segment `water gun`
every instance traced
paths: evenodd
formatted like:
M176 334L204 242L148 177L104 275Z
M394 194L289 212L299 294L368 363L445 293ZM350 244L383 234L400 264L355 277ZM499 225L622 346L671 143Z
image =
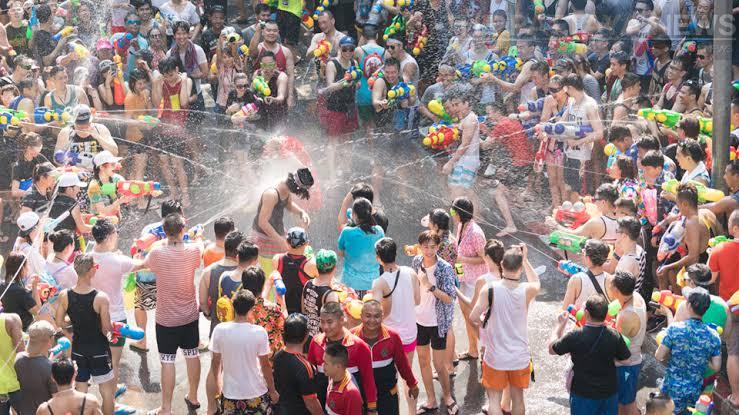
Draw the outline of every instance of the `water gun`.
M560 260L558 263L558 270L568 277L572 276L579 273L587 273L587 268L581 265L569 260Z
M698 400L693 408L688 408L689 412L694 415L711 415L714 407L714 404L710 396L703 393Z
M152 244L158 240L164 239L167 237L163 230L162 224L150 230L148 234L144 237L135 239L130 251L132 256L136 254L139 251L144 251L149 248ZM184 242L189 242L202 237L204 230L203 224L197 224L188 230L183 239Z
M697 43L694 41L687 41L683 43L682 48L683 53L696 53L697 51Z
M112 215L113 216L99 215L87 214L83 213L82 216L83 223L90 226L94 226L99 220L106 219L113 223L115 225L119 224L119 220L118 216Z
M113 61L117 66L117 71L116 76L114 79L114 101L116 105L123 105L125 101L125 95L123 75L123 64L122 59L120 55L117 54L113 56Z
M414 244L412 245L404 245L403 249L405 254L405 255L413 257L421 254L420 246L418 244Z
M536 131L539 132L543 131L548 135L554 137L555 139L576 138L581 138L588 134L593 132L593 129L591 125L578 125L563 123L547 123L549 122L538 125Z
M382 38L386 41L391 37L392 37L398 33L403 33L406 28L406 24L405 19L402 14L398 14L393 17L389 26L385 30Z
M428 30L424 24L421 31L416 33L415 38L411 46L411 51L414 56L419 56L425 47L428 41Z
M363 71L359 67L355 66L351 66L351 67L347 69L344 75L344 83L346 87L360 81L363 75Z
M548 140L546 139L542 139L539 144L539 148L535 155L534 168L537 173L541 173L543 171L545 162Z
M316 7L312 16L313 20L318 20L319 16L322 14L326 11L326 8L321 4Z
M124 35L120 36L113 42L115 49L118 54L122 54L126 53L132 42L134 37L134 35L130 33L125 33Z
M384 73L382 69L383 68L380 68L371 75L370 76L367 81L369 88L373 88L374 84L376 80L382 78L384 79Z
M732 241L733 239L728 237L724 235L720 235L709 239L709 247L713 248L722 244L728 241Z
M560 208L555 211L554 218L555 220L562 225L571 229L576 229L585 223L590 219L590 215L587 212L585 204L579 201L573 204L569 200L562 203Z
M621 311L622 307L621 303L617 300L614 300L609 303L606 317L605 322L615 328L615 319L618 313Z
M501 60L491 62L491 69L493 73L497 76L507 78L513 78L513 75L520 69L524 62L519 58L512 56L508 55L500 59Z
M326 62L329 56L332 49L331 43L325 39L320 40L318 43L316 48L313 52L315 58L320 60Z
M62 121L66 123L71 119L71 115L67 111L59 112L52 110L47 107L37 107L34 111L34 124L44 124L55 121Z
M543 0L534 0L533 2L535 15L538 20L542 20L545 16L545 6Z
M135 327L129 325L121 322L111 322L112 329L111 332L111 340L115 342L118 338L122 337L138 341L144 338L145 333L142 329Z
M733 88L738 91L739 91L739 80L734 80L732 83Z
M685 233L685 220L684 218L671 223L670 225L662 236L658 249L657 256L658 261L663 261L677 251L681 244Z
M412 8L414 4L414 0L384 0L383 3L386 7L397 7L401 9L402 10L408 10Z
M71 215L70 210L66 210L56 218L49 221L45 223L43 229L45 234L46 233L50 233L54 231L58 225L68 217Z
M604 148L604 154L608 157L607 168L607 172L611 168L618 156L624 154L612 143L608 143Z
M415 95L415 86L411 84L407 84L404 82L400 82L394 86L387 92L387 96L389 100L405 100Z
M560 38L561 41L568 42L588 43L591 36L589 32L577 32L577 33Z
M29 120L29 116L28 115L25 111L15 110L8 108L7 108L0 106L0 111L9 113L20 121L25 121Z
M137 120L146 124L150 127L154 128L158 127L160 123L160 119L149 115L141 115L137 117Z
M32 6L30 20L29 18L28 26L26 32L26 37L29 41L31 39L33 32L33 28L38 25L39 25L39 21L37 17L36 10L36 6Z
M241 112L244 116L249 117L256 113L258 109L257 105L253 103L247 103L241 108Z
M541 113L544 104L545 98L540 98L535 101L527 101L527 103L519 105L518 108L519 112L527 111L531 113Z
M567 312L573 317L575 321L577 326L581 327L585 325L586 321L584 314L584 310L580 308L573 304L567 305Z
M693 181L688 182L692 184L697 188L699 203L712 202L716 202L722 199L726 195L721 190L710 188L699 182ZM677 188L680 183L677 179L672 179L662 184L662 190L675 195L677 194Z
M244 57L249 55L250 50L248 46L245 44L241 44L237 49L237 51L240 57Z
M649 108L643 108L638 110L638 116L648 121L655 121L669 128L674 128L681 118L681 114L677 112L669 110L664 110Z
M551 233L549 237L550 244L562 250L577 253L581 252L588 239L587 237L574 235L563 231L556 230Z
M727 303L732 314L737 315L739 315L739 291L736 291L730 298L727 302Z
M78 42L73 42L75 43L70 43L70 47L75 54L76 54L79 59L86 59L90 56L90 52L82 43Z
M713 121L712 118L698 117L700 132L700 133L709 137L712 137L712 130L713 124L712 126Z
M75 32L75 28L71 26L64 26L59 32L52 36L52 40L55 42L58 42L63 38L69 37L71 35Z
M20 124L20 120L14 116L9 112L4 111L0 111L0 131L6 129L9 125L16 126Z
M124 281L123 286L123 290L126 292L133 292L136 287L136 273L132 272L131 272L129 273L128 273L125 280Z
M427 105L430 112L438 117L442 120L448 123L451 123L455 121L446 111L444 107L441 99L435 99L430 101Z
M280 273L276 271L273 271L270 276L271 279L274 285L276 294L279 296L284 296L286 292L286 287Z
M657 189L642 188L641 199L644 206L644 212L645 218L650 224L655 225L657 222ZM647 224L645 222L643 225Z
M226 37L227 42L230 43L235 43L241 40L242 39L239 33L235 32L231 32L233 33L229 33Z
M259 96L264 97L270 96L272 92L268 84L262 76L254 76L252 83L252 88Z
M120 196L128 196L136 198L143 196L156 196L161 189L161 185L159 182L131 180L120 180L115 183L106 183L101 186L102 193L106 195L112 195L116 194Z
M421 142L425 145L435 150L444 150L448 149L450 145L459 139L459 129L441 121L440 123L436 123L429 127L428 133Z
M573 41L567 42L562 42L562 40L559 44L558 51L563 54L574 54L583 55L587 53L588 49L587 45L579 43Z
M54 159L57 164L65 166L74 166L81 162L79 153L69 150L66 151L62 150L57 150L54 155Z
M685 299L684 297L677 295L673 294L670 290L664 290L660 291L656 291L652 293L651 300L659 305L663 305L675 311L676 311L679 306Z
M307 10L303 10L302 13L301 18L301 22L305 27L306 29L311 30L313 29L314 25L314 20Z
M729 156L731 162L732 161L739 158L739 149L733 146L731 146L730 148L730 152Z
M60 337L57 341L55 346L49 349L49 355L52 356L56 356L63 352L63 351L67 350L71 348L71 342L65 337Z

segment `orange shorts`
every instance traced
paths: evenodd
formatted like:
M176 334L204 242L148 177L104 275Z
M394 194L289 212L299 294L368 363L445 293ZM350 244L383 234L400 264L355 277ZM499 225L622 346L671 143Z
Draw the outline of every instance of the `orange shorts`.
M509 371L493 369L483 362L482 377L481 383L486 389L501 390L505 389L509 385L521 389L527 389L529 386L531 373L529 365L522 369Z

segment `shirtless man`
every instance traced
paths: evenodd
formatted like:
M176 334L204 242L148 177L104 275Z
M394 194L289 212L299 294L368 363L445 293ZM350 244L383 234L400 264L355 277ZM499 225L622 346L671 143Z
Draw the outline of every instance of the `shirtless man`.
M335 25L335 20L333 14L327 10L320 15L318 19L318 27L320 28L321 32L314 35L311 40L311 43L307 50L306 55L309 59L313 58L313 51L317 48L319 41L326 39L330 42L332 47L331 52L331 56L336 56L336 54L339 49L339 43L341 39L345 34L336 30Z
M532 67L535 61L534 57L535 51L535 39L531 36L522 34L518 38L516 44L519 56L523 62L520 72L515 81L511 83L498 78L491 73L483 74L482 78L500 87L502 93L509 92L521 92L521 97L520 104L525 104L531 92L535 87L532 78Z
M102 414L98 400L93 394L77 391L74 387L74 382L77 372L75 365L71 360L66 358L61 360L57 360L52 363L51 370L52 376L58 388L58 392L48 401L42 404L37 410L36 415L70 414L71 413L85 415L100 415Z
M661 287L669 285L674 293L680 294L680 287L676 284L676 279L678 271L683 268L698 262L705 263L708 258L706 251L710 236L709 229L703 222L699 216L698 205L698 192L694 185L687 183L678 185L677 194L677 205L680 215L685 218L685 230L683 243L688 253L678 260L670 263L671 257L667 259L667 263L660 266L657 270L657 276ZM678 220L677 217L667 218L667 221Z

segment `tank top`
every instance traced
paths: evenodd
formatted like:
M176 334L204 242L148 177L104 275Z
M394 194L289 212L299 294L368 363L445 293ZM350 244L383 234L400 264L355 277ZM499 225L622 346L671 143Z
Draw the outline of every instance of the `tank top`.
M16 350L11 337L6 328L5 321L7 315L3 314L0 317L0 358L4 361L9 363L15 361L16 354ZM12 392L18 391L20 387L13 364L3 364L0 368L0 394L6 394Z
M56 94L55 92L51 92L50 95L51 109L55 111L61 112L68 108L75 108L78 104L78 98L76 95L76 88L72 85L66 85L66 102L61 102L57 101Z
M633 45L634 55L634 73L640 76L648 75L651 67L649 55L651 52L648 45L648 37L651 30L651 25L647 24L642 28L640 29L637 35L634 39Z
M279 104L265 105L261 107L262 119L257 122L259 126L268 130L273 128L279 124L283 119L287 112L287 105L286 101ZM281 72L275 71L272 77L267 82L271 92L271 97L278 97L278 79Z
M462 156L457 163L457 165L461 165L469 170L476 171L480 164L479 149L480 142L479 133L479 124L477 116L471 111L464 119L460 121L460 125L462 125L464 121L471 117L475 123L474 131L470 143ZM461 138L461 131L460 136Z
M225 266L217 264L211 268L209 280L208 299L208 309L209 309L211 318L210 323L210 333L211 335L215 327L219 322L217 318L216 305L218 299L220 279L223 273L232 271L236 269L236 266Z
M609 244L613 245L616 240L618 227L618 223L616 219L611 218L605 215L601 215L601 219L604 225L605 229L603 236L600 239Z
M283 46L280 45L278 52L274 54L274 57L277 69L281 72L287 72L287 60L283 50ZM262 55L267 49L260 45L258 52L258 55L255 61L254 66L254 70L260 69L261 59Z
M336 91L331 92L327 97L326 101L327 109L334 112L350 113L355 110L355 89L352 84ZM335 58L330 60L336 69L336 75L334 79L337 80L342 79L347 70L342 65L338 59ZM355 60L351 60L348 66L357 66L357 62Z
M574 305L578 307L583 308L585 303L590 296L598 293L598 292L593 285L590 279L586 273L579 273L575 275L580 279L581 283L581 288L580 293L576 299ZM606 294L605 286L605 282L607 274L603 272L595 276L595 279L598 283L602 291Z
M20 95L15 97L11 100L9 107L10 107L10 109L17 111L20 103L25 97L23 95Z
M86 294L79 294L72 290L68 290L68 307L67 312L73 326L73 335L72 353L88 356L99 354L109 353L109 345L107 337L103 335L101 327L100 316L94 309L93 304L98 291L94 289Z
M371 106L372 102L371 91L368 85L367 80L372 74L363 73L360 85L356 92L356 102L358 106ZM366 44L366 45L359 47L360 53L359 63L363 71L368 68L365 67L365 59L366 57L375 53L381 57L385 55L385 49L379 45L373 44Z
M488 293L486 288L491 284L496 281L500 281L500 276L496 275L489 272L484 274L479 278L484 279L485 283L480 294L487 302L487 297ZM492 340L489 336L487 330L481 327L480 328L478 333L480 340L481 344L486 345L490 345ZM484 315L479 317L483 320Z
M93 157L103 150L99 142L91 134L84 138L79 136L73 127L71 127L69 135L70 147L70 151L79 155L80 161L77 165L91 171L93 170ZM97 131L97 126L93 124L90 126Z
M282 199L280 196L279 191L275 188L271 188L278 194L278 201L274 207L271 215L268 221L275 231L281 234L284 232L284 224L283 220L284 216L284 210L288 202L288 198ZM262 203L261 197L258 205L258 209L252 225L253 229L265 235L267 233L259 226L258 221L261 213Z
M574 14L575 28L575 33L579 33L584 31L585 24L589 15L588 14L584 14L580 15Z
M406 53L404 58L400 61L400 65L401 75L406 65L411 64L416 64L416 66L418 66L416 61L411 54ZM410 83L417 85L420 78L419 70L416 70L415 74L411 80L410 79Z
M83 398L83 399L80 410L79 415L84 415L85 408L87 395L85 393L85 395ZM51 415L55 415L50 404L46 406L50 414ZM70 412L65 412L65 415L70 414Z
M531 81L527 82L521 87L519 103L521 105L526 105L528 99L531 95L531 91L535 89L536 87L534 82L530 80ZM537 62L537 59L530 59L525 63L532 62Z
M163 110L160 116L161 121L179 126L184 126L187 118L187 111L181 111L180 92L183 85L182 80L179 80L176 84L170 85L166 82L162 83Z
M586 117L585 112L582 107L582 102L579 103L571 102L569 104L565 121L571 124L582 126L589 126L589 123L585 123ZM593 142L588 144L579 146L571 146L568 144L565 145L565 153L568 158L584 161L590 160L593 146Z
M404 344L410 344L416 339L417 333L417 329L415 317L415 305L411 269L410 267L400 266L396 272L384 272L380 277L387 285L393 293L388 297L392 302L390 314L384 317L384 324L396 331ZM396 275L397 277L397 286L396 283Z
M519 283L517 287L513 289L504 286L502 281L497 281L492 284L493 296L493 305L488 323L484 330L487 338L492 342L485 349L483 359L486 365L494 369L510 371L523 369L529 366L530 358L527 323L528 307L526 300L526 285ZM481 295L487 296L487 292Z
M636 335L630 338L631 342L629 348L631 355L628 359L615 362L616 366L632 366L642 363L642 357L641 348L645 337L647 320L646 315L646 303L638 292L633 292L633 298L630 304L623 308L621 312L630 311L635 312L639 320L640 326ZM633 305L638 301L640 305L636 307Z
M320 310L328 293L334 289L329 285L321 286L315 285L313 280L309 280L305 285L302 296L304 309L304 313L308 319L308 330L310 336L314 336L321 332L320 327Z
M279 257L277 270L281 275L286 288L285 301L288 314L297 313L301 312L301 305L303 288L310 278L304 271L305 265L308 260L304 255L284 254Z
M27 25L22 23L20 27L17 28L8 23L5 27L7 36L9 44L11 45L17 54L21 54L28 55L28 40L26 34L28 28Z

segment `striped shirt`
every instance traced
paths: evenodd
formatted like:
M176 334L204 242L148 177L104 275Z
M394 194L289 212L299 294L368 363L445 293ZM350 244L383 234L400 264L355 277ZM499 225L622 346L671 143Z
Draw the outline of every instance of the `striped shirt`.
M201 262L202 248L201 244L186 244L178 243L174 245L165 244L155 248L147 255L145 262L149 269L156 275L157 293L156 323L166 327L176 327L190 323L198 319L198 308L195 285L195 272L200 266Z

